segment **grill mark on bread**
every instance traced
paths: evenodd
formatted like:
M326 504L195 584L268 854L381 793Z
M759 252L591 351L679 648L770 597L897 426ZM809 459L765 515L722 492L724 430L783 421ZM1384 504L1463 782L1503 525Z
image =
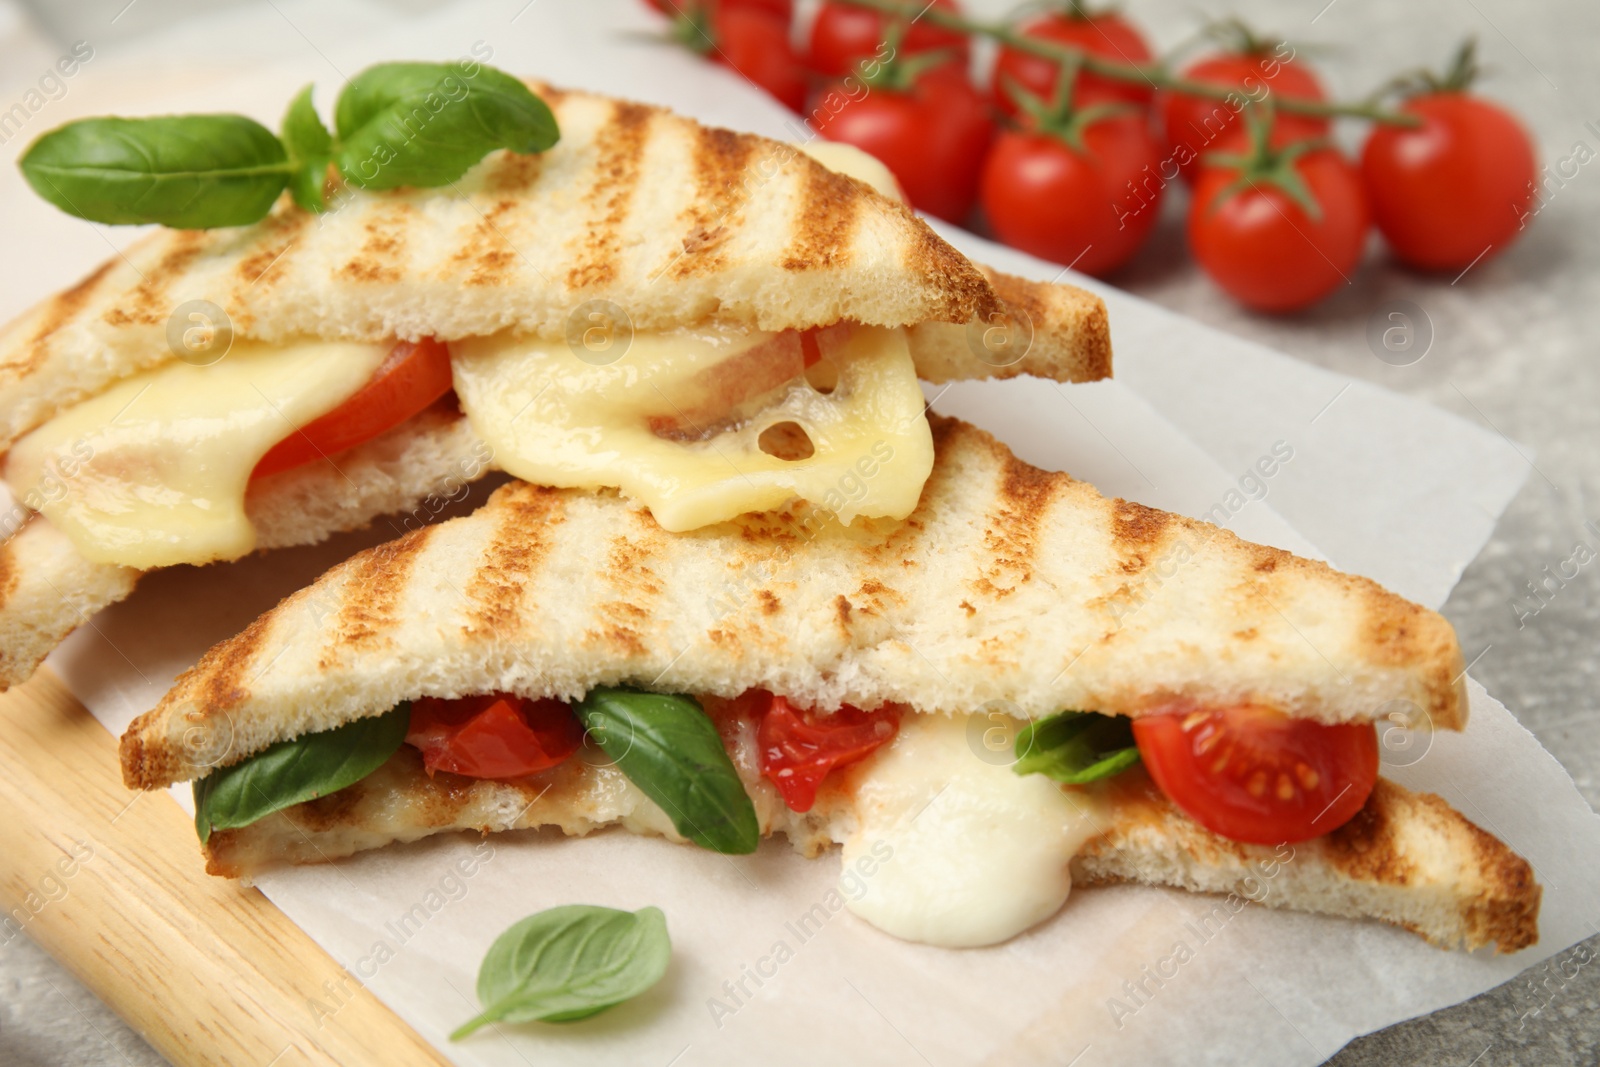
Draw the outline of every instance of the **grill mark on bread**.
M867 187L847 177L831 171L807 157L799 161L803 168L799 198L793 209L792 238L779 262L783 269L793 271L836 268L848 264L853 256L853 243L861 205L870 192ZM970 265L961 259L962 266L970 272Z
M48 339L82 312L115 266L116 260L108 260L71 287L51 299L47 308L24 347L27 355L21 360L10 365L17 367L14 377L23 378L37 370L49 356Z
M738 225L749 191L745 183L748 162L758 141L753 137L718 128L701 127L696 130L694 156L697 194L681 217L686 225L686 233L682 241L682 254L673 261L670 272L675 279L714 273L726 267L725 258L720 253L734 227Z
M969 584L983 594L998 598L1011 594L1018 586L1032 580L1034 559L1038 549L1040 524L1065 484L1061 476L1035 468L1006 452L1003 457L996 502L986 517L983 538L985 551L978 554L982 562L979 576Z
M519 258L519 254L501 229L500 223L517 211L519 201L503 198L482 213L463 242L450 257L450 263L457 265L473 262L473 267L463 284L470 287L476 287L505 284L509 279L509 271Z
M544 157L542 153L517 153L507 150L500 154L485 179L484 187L487 192L502 195L525 195L533 189L542 174Z
M607 283L615 279L618 271L617 258L621 250L620 229L627 216L631 200L638 186L649 124L657 109L629 102L616 102L611 120L595 135L598 154L595 168L598 178L585 196L586 201L597 214L591 218L587 234L578 251L578 261L567 273L568 288L581 289Z
M414 564L436 527L425 526L394 541L368 550L353 558L347 565L330 646L326 649L320 666L328 667L342 649L369 647L399 622L397 609L407 587Z
M366 238L356 256L344 264L338 272L339 276L361 282L392 284L402 280L406 248L406 237L414 222L415 207L406 200L392 200L385 210L367 219L364 224Z
M290 252L313 217L309 212L297 208L275 213L262 223L263 231L253 243L258 249L239 260L234 272L244 284L244 289L235 293L234 306L244 306L244 293L259 286L265 289L272 287L279 268L292 259Z
M528 587L547 558L552 541L546 536L547 527L563 522L565 496L558 490L517 483L515 492L508 492L498 501L501 510L479 566L465 590L473 606L466 632L470 637L494 639L523 635L528 619L522 609Z
M12 540L21 533L31 519L31 516L11 539L0 545L0 609L7 604L18 583L19 577L16 567L16 560Z
M654 618L653 605L664 593L664 585L652 565L662 554L667 537L646 510L634 509L633 514L639 532L636 536L620 535L609 540L599 577L617 592L617 596L598 605L596 611L600 625L598 637L624 656L637 657L646 655L648 645L641 631Z
M134 325L158 325L166 319L176 302L167 293L167 289L198 257L207 238L204 231L189 230L172 233L169 245L156 264L145 271L140 282L102 316L107 324L119 327ZM186 295L198 297L199 293Z

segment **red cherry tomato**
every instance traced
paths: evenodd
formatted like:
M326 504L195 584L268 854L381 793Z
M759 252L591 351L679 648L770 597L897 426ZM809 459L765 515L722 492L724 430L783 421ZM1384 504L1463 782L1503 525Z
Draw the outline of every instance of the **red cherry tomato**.
M1459 271L1510 246L1524 227L1533 198L1536 164L1533 146L1525 129L1512 115L1492 102L1457 91L1425 94L1406 101L1400 110L1422 117L1423 126L1415 128L1375 124L1362 153L1362 171L1376 224L1400 261L1427 270Z
M715 61L731 68L797 113L803 108L807 89L807 76L804 66L790 43L788 19L749 6L731 5L725 2L713 14L714 49L708 55Z
M1231 167L1210 166L1201 171L1189 208L1187 230L1191 250L1207 274L1237 301L1257 310L1280 313L1304 308L1329 294L1354 273L1362 256L1369 223L1369 209L1356 168L1334 149L1317 149L1299 157L1293 165L1320 207L1320 218L1313 218L1281 188L1265 183L1229 192L1239 172Z
M406 742L421 750L427 772L444 771L477 778L504 779L522 777L550 769L570 757L583 742L584 730L569 706L553 699L535 700L496 694L456 699L421 698L413 702Z
M1170 92L1164 93L1158 105L1168 148L1186 181L1193 181L1199 169L1201 156L1216 149L1220 137L1239 123L1240 109L1247 100L1300 99L1320 102L1327 98L1320 81L1307 65L1294 61L1292 49L1280 44L1276 50L1258 54L1224 54L1202 59L1185 70L1182 77L1238 90L1237 99L1231 102ZM1326 134L1330 120L1279 112L1274 126L1288 140L1301 140Z
M1046 42L1075 46L1105 59L1131 64L1145 64L1154 57L1142 34L1130 21L1113 11L1082 17L1053 13L1030 20L1018 28L1023 35ZM1008 91L1008 83L1015 82L1034 96L1049 103L1054 97L1059 67L1054 61L1006 47L1000 48L992 79L992 92L998 106L1007 114L1016 115L1020 110ZM1122 101L1147 106L1155 92L1150 86L1108 78L1085 71L1079 75L1074 87L1075 102Z
M829 715L795 709L784 697L772 696L757 729L761 773L773 782L790 810L808 812L814 804L818 787L830 771L857 762L891 740L898 730L898 712L888 706L869 713L848 705Z
M1362 808L1378 777L1377 735L1371 724L1324 725L1297 719L1263 707L1240 706L1148 716L1133 721L1133 732L1143 762L1157 785L1179 808L1207 829L1235 841L1262 844L1292 843L1324 835L1343 825Z
M453 387L449 348L432 338L425 338L418 342L397 342L369 382L345 402L279 442L257 463L251 477L263 477L344 451L381 434L426 409Z
M1056 137L1035 131L1002 131L986 161L981 182L981 205L992 229L1003 243L1096 276L1108 274L1129 260L1145 242L1158 215L1163 183L1158 176L1160 149L1140 115L1129 115L1094 121L1082 132L1084 151L1079 152Z
M894 57L877 54L885 36L886 16L878 11L836 2L824 2L811 27L807 56L811 68L825 77L841 78L858 72L857 67L864 60L875 58L883 61ZM939 27L920 17L911 23L898 49L899 56L944 49L954 49L964 70L969 53L967 38L960 32ZM957 0L933 0L933 6L952 14L962 13ZM922 5L918 4L910 11L914 15Z
M952 222L964 222L975 200L979 174L995 128L985 101L960 70L948 65L923 73L908 92L876 87L864 93L843 83L830 86L816 98L810 117L813 126L826 139L852 144L879 159L891 170L912 206Z
M792 16L793 0L646 0L649 6L670 16L692 13L704 6L727 8L737 7L764 12L787 22Z

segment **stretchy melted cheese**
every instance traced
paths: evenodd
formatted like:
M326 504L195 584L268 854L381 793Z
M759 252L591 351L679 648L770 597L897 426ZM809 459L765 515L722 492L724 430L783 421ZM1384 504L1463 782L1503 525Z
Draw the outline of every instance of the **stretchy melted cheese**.
M843 863L848 872L866 854L882 855L884 843L893 853L852 897L840 883L851 911L880 929L902 939L947 947L974 947L1002 942L1055 914L1067 900L1071 885L1069 862L1098 831L1095 809L1086 793L1070 793L1042 775L1016 775L1008 764L988 762L982 745L972 746L968 718L908 713L894 742L862 765L855 777L855 831L843 842Z
M452 343L456 390L475 430L489 443L501 468L533 484L561 487L613 486L649 506L656 521L668 531L686 531L753 511L771 510L796 497L824 506L847 524L856 516L904 518L914 509L933 463L932 442L913 362L902 330L845 326L818 332L821 362L804 374L801 336L707 327L635 335L615 360L587 362L564 342L508 335Z
M279 440L345 401L370 378L387 353L387 345L311 342L284 347L237 343L221 361L204 367L178 362L121 381L102 394L66 410L13 445L6 466L6 479L17 495L38 506L87 560L143 569L240 557L253 549L256 534L244 511L245 490L254 466Z

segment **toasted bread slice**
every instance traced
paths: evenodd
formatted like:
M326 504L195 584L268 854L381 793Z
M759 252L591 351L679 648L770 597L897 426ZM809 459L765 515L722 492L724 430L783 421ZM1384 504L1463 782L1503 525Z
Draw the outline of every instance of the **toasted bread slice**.
M1535 943L1541 891L1527 862L1432 795L1414 793L1381 778L1363 809L1347 825L1319 839L1276 848L1232 842L1203 829L1175 808L1137 769L1096 788L1105 797L1094 836L1071 864L1075 887L1131 882L1226 894L1280 908L1393 922L1444 948L1493 946L1508 953ZM681 840L664 814L611 764L577 758L541 775L517 781L475 780L443 772L429 776L417 751L404 745L377 773L335 794L279 811L245 828L214 831L204 847L208 872L244 879L279 865L328 862L368 849L451 831L496 832L547 826L578 836L610 825ZM793 813L760 774L752 751L734 757L764 834L783 833L797 850L813 856L851 835L851 780L827 783L810 813ZM752 732L723 729L740 744L753 746ZM873 772L869 763L854 774L854 781Z
M569 317L581 304L600 299L620 306L637 331L715 320L774 330L810 328L847 320L883 326L986 321L1004 309L982 274L906 208L778 141L708 127L656 107L536 85L557 116L563 136L543 155L492 154L459 181L443 188L372 193L339 191L328 214L314 216L285 201L261 224L231 230L158 232L0 331L0 439L12 441L65 406L102 391L112 381L171 359L167 321L185 301L208 300L225 310L236 337L278 342L301 337L370 341L481 336L507 329L564 337Z
M902 522L863 520L844 528L822 512L793 508L674 536L664 533L645 510L615 495L507 484L475 515L428 527L352 558L206 654L122 739L123 776L131 787L152 788L196 777L284 740L384 711L406 698L500 692L574 699L597 685L621 684L728 697L756 688L779 692L809 707L905 705L930 713L992 709L1034 719L1067 707L1135 717L1180 706L1259 702L1320 722L1370 721L1405 706L1419 723L1459 729L1466 710L1460 649L1446 620L1375 585L1202 523L1100 495L1091 485L1023 464L990 436L957 420L934 416L935 465L916 512Z

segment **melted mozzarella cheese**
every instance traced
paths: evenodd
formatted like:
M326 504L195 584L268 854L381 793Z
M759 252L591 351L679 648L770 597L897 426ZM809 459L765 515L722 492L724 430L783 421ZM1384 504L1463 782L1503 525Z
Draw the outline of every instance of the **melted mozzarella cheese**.
M885 164L856 146L840 142L813 140L796 145L805 153L832 171L860 180L884 196L903 202L905 198L896 179Z
M1066 790L1041 775L1016 775L1008 765L986 762L982 745L973 748L968 718L908 713L894 742L860 765L853 804L857 824L842 846L845 877L839 887L853 912L880 929L902 939L947 947L974 947L1002 942L1051 916L1065 903L1071 887L1070 860L1098 831L1099 813L1089 794Z
M816 335L824 360L809 375L803 372L800 336L708 326L634 335L620 356L610 363L581 360L566 342L506 334L451 343L456 391L474 428L490 445L501 468L534 484L574 488L615 487L646 505L666 531L687 531L748 512L772 510L796 496L835 513L847 524L857 516L903 518L913 511L933 464L932 440L904 331L860 326L833 327Z
M202 367L178 361L121 381L102 394L66 410L15 443L6 462L6 480L18 496L42 511L88 561L144 568L236 558L253 550L256 535L244 509L245 490L256 463L281 439L347 400L370 379L388 352L388 345L310 342L282 347L240 342L218 363Z

